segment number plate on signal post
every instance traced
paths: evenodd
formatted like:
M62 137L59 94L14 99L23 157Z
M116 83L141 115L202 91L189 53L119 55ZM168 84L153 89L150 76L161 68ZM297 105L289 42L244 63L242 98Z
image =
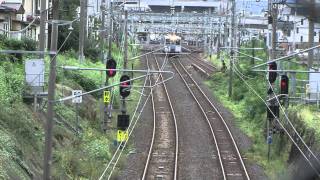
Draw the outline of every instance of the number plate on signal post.
M110 98L111 100L110 95L110 91L104 91L104 98L103 96L104 100L105 103L110 103Z

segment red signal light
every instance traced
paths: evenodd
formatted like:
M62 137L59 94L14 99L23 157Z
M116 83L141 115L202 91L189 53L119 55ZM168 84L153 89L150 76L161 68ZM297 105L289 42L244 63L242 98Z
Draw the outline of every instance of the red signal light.
M117 64L115 60L113 59L109 59L108 61L107 59L106 68L107 70L108 68L106 75L109 77L114 77L116 75L116 71L115 71Z
M270 83L274 83L276 80L278 74L276 73L278 72L269 72L268 77L268 79ZM277 66L276 62L271 62L273 63L269 63L269 70L277 70Z
M288 94L289 84L289 79L287 75L283 75L281 76L280 87L280 94Z
M130 80L130 77L127 75L123 75L122 77L121 75L120 82L120 95L124 98L125 98L130 95L130 86L131 84L129 80ZM128 81L126 82L123 81Z

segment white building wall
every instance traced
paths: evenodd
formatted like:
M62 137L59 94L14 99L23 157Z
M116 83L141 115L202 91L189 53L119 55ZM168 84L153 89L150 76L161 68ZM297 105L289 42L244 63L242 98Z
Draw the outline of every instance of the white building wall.
M289 42L304 43L308 42L309 30L309 23L308 19L302 16L290 16L289 20L295 22L295 29L292 30L290 36L288 36L288 40ZM314 41L315 42L319 42L319 36L320 28L320 24L316 23L315 22Z

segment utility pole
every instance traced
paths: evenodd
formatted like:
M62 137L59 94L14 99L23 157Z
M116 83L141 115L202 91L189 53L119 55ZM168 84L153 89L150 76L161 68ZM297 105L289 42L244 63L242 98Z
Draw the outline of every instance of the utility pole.
M141 0L139 0L138 4L139 3L139 5L138 5L139 7L139 12L141 12Z
M235 34L235 8L236 4L235 0L231 0L232 5L231 8L232 13L231 22L231 44L230 61L229 77L229 81L228 96L231 97L232 95L233 73L233 69L234 53L234 48L233 50L235 43L234 44Z
M44 170L43 179L45 180L49 180L51 179L50 174L50 168L52 164L52 145L53 131L52 133L53 128L54 106L55 87L56 75L56 59L54 55L51 55L50 67L48 91L48 98L47 115L47 119L45 133L45 142L44 163L44 167L43 165ZM58 24L57 24L53 21L52 25L51 44L51 51L57 52L58 28ZM53 0L52 2L52 6L53 20L58 20L59 14L58 15L59 5L59 0Z
M108 53L107 60L111 59L112 57L112 49L113 31L113 8L111 0L108 1L109 9L109 25L108 42ZM111 100L110 102L105 109L105 116L104 118L105 122L111 122L111 118L112 102ZM106 77L106 85L108 85L108 77ZM113 97L113 96L114 95L110 96ZM110 91L111 93L111 88Z
M125 11L124 28L124 34L125 32L124 37L124 60L123 69L127 69L128 57L128 27L127 23L128 19L128 13L129 12ZM126 112L126 105L125 98L122 98L122 109L121 107L122 114L125 114Z
M46 28L47 12L46 8L46 4L47 0L41 0L41 6L40 4L41 8L40 21L40 30L39 45L39 49L40 51L44 51L45 50L46 34L45 35ZM44 59L44 53L42 54L40 54L40 59Z
M124 37L124 67L122 68L127 69L128 59L128 11L125 11L124 30L124 34L125 32Z
M255 49L255 44L256 38L254 37L253 36L251 42L252 40L252 53L251 64L254 65L255 63L255 58L254 60L255 56L255 51L254 47Z
M100 7L101 17L101 25L100 30L101 28L100 39L100 49L101 55L100 53L102 63L106 63L105 60L105 39L106 35L105 26L105 12L106 8L105 4L105 0L102 0L101 3ZM104 96L104 92L101 93L100 112L100 116L102 124L102 130L105 132L107 129L106 116L106 107L103 96ZM106 80L104 83L102 74L101 72L102 83L101 81L101 86L102 88L105 84L108 85L108 77L106 74Z
M228 13L229 7L229 1L227 1L227 7L226 18L224 24L224 47L227 47L228 46L229 34L229 29L228 25L229 21L229 17Z
M221 17L219 17L219 23L218 38L217 53L217 59L220 59L220 54L221 40L221 28L222 24L221 21Z
M315 0L311 0L311 4L310 15L308 19L309 23L309 31L308 36L309 48L313 47L314 45L314 30L315 24L314 26L315 14ZM308 52L308 66L309 70L311 67L312 69L314 56L314 51L312 50Z
M80 21L79 38L79 60L81 64L84 60L84 46L85 40L86 24L87 24L86 20L86 16L87 0L80 0Z
M100 46L101 52L100 50L101 54L101 60L103 64L104 62L104 56L105 40L106 35L105 26L105 0L102 0L102 2L100 6L101 19L100 38Z
M108 59L112 58L111 57L112 47L113 29L113 9L111 0L109 0L109 21L110 19L109 23L109 27L108 42Z
M277 22L278 10L278 6L275 4L273 4L272 0L268 0L268 13L269 11L268 20L268 35L271 31L271 45L269 53L269 61L270 61L276 58L276 53L277 33ZM272 125L274 118L269 119L268 117L267 120L267 136L268 150L267 154L269 162L271 150L272 136L273 133L271 128L269 127ZM273 88L274 84L274 82L270 82L268 79L269 83L267 84L268 90L268 94L267 98L270 99L274 98ZM268 106L273 107L279 106L278 102L274 100L268 102ZM271 85L268 84L270 83Z
M271 11L272 15L271 13L272 19L272 36L271 53L271 58L272 60L276 58L276 51L277 35L277 23L278 9L277 5L273 5L271 1Z

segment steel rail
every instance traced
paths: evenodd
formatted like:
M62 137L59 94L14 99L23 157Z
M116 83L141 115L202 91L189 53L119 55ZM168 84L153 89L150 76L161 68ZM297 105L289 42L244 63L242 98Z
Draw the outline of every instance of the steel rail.
M218 115L222 121L225 127L226 128L231 139L235 149L237 153L238 158L239 156L239 161L241 162L242 168L244 172L247 179L250 180L250 178L245 165L242 158L240 151L232 133L230 130L230 129L225 120L217 108L210 100L208 97L203 91L198 84L192 77L189 73L187 73L187 74L194 83L201 93L203 95L207 101L215 111ZM180 65L181 65L185 72L188 72L185 68L181 63L182 62L178 61Z
M163 82L163 87L169 104L171 113L173 118L175 129L175 154L173 179L176 180L177 180L178 161L179 145L178 147L179 142L179 138L177 124L176 116L171 101L166 85ZM156 134L156 108L155 104L156 104L153 97L153 89L151 89L152 106L153 112L153 128L152 137L148 154L141 180L142 179L143 180L147 179L147 177L148 171L151 165L150 161L152 157L152 153L154 149L155 138ZM157 69L160 69L160 67L157 59L155 55L154 59L157 66ZM150 69L149 60L147 56L146 55L147 65L148 69ZM160 73L158 78L161 78L162 81L164 78L162 74L161 75ZM149 75L150 87L151 85L151 79Z
M176 117L172 103L165 83L163 83L163 86L165 90L166 94L170 107L174 122L175 128L175 160L174 176L174 180L178 179L177 178L178 166L179 148L179 141L178 126ZM159 70L159 64L157 59L155 55L155 57L156 63ZM162 80L164 79L163 75L161 73L160 75Z
M197 57L191 55L187 55L187 57L191 60L196 59L196 61L192 61L192 63L196 62L196 65L199 65L206 70L208 74L211 74L217 70L218 69L214 66L202 60Z
M208 62L204 61L198 57L197 57L193 55L189 55L192 57L198 60L198 62L202 63L201 64L210 66L210 68L214 69L212 71L216 70L218 68Z
M228 133L230 138L232 141L233 146L236 152L237 157L238 155L238 160L239 160L241 164L241 168L243 171L244 175L246 179L250 180L250 178L245 165L243 161L242 157L237 144L234 139L233 135L224 119L221 114L216 107L210 100L208 97L203 91L198 84L192 77L188 72L186 68L184 67L180 61L179 59L178 62L180 66L181 66L183 70L194 84L196 88L200 91L202 95L214 110L218 115ZM188 85L185 80L184 80L187 87L188 87L189 91L192 91L190 87ZM179 74L183 80L184 78L180 72ZM195 99L197 98L195 97L194 97ZM218 144L217 145L218 147Z
M182 79L184 83L194 99L201 110L206 119L206 121L208 124L214 141L215 147L217 151L219 161L222 173L223 179L225 180L227 179L226 176L224 168L222 161L222 159L220 151L215 134L211 123L208 117L200 103L193 92L192 91L182 74L178 69L176 65L172 62L172 64L175 69L179 75Z
M155 137L156 125L156 117L155 106L153 94L153 89L150 89L151 101L152 105L153 117L153 126L152 137L148 154L144 169L141 180L145 180L146 178L147 173L153 149ZM150 69L149 64L149 60L147 56L146 55L147 67L149 71ZM148 75L149 85L152 86L150 75L149 77Z

